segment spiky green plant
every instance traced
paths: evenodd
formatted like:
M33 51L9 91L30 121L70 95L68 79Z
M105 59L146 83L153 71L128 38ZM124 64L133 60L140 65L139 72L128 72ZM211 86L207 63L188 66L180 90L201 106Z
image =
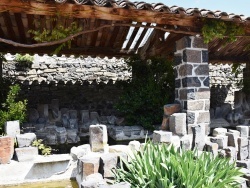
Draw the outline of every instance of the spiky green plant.
M131 162L123 161L121 167L114 171L116 180L116 182L126 181L130 183L132 187L143 188L215 188L227 188L239 186L242 179L240 169L236 167L234 163L230 163L229 159L214 157L210 154L205 152L198 156L196 151L178 151L172 146L160 145L156 145L150 142L148 142L142 151L140 151L136 154Z

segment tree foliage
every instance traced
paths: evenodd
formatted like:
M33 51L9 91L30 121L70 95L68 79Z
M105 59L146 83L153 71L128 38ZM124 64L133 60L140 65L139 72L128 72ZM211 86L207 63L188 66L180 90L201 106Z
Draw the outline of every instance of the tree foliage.
M242 35L244 34L244 30L242 26L235 24L237 23L231 22L227 22L219 20L213 19L204 19L204 24L202 28L202 33L204 40L205 43L209 43L211 41L216 38L222 39L226 39L226 42L233 42L237 40L237 36Z
M34 35L34 40L38 42L48 42L55 41L66 38L69 36L79 32L83 29L82 28L78 26L76 22L70 22L69 26L65 23L67 19L67 18L60 16L60 14L58 14L58 15L49 20L45 21L48 22L46 23L52 26L51 30L44 27L43 27L41 23L38 23L39 29L35 30L31 30L28 32ZM71 48L71 43L73 39L72 37L72 39L59 45L55 50L54 53L57 54L65 47Z
M133 77L131 81L123 84L124 91L119 100L115 106L116 108L125 118L127 125L140 125L148 129L153 129L153 125L161 123L162 119L163 111L163 105L172 102L173 98L174 86L174 73L172 63L163 58L155 57L147 61L143 60L138 57L134 57L127 59L126 63L132 68L132 77Z

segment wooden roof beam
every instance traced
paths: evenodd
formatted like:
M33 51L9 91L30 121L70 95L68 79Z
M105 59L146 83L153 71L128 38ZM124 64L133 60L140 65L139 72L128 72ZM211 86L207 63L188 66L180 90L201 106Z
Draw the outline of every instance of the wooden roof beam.
M194 22L201 22L201 18L190 16L185 16L178 14L162 12L155 11L134 9L114 8L89 5L80 5L68 3L61 4L52 2L44 3L40 3L35 1L5 0L0 0L0 12L4 12L7 11L15 13L23 13L37 15L58 15L58 12L65 16L72 16L78 18L89 18L109 20L120 21L127 21L144 22L160 24L168 24L172 25L190 27L194 26Z

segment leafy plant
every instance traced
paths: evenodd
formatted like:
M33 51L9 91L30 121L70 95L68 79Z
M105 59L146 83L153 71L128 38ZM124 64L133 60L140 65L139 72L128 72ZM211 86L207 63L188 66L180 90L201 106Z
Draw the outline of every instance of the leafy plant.
M37 147L38 147L38 148L42 155L50 155L52 150L53 149L49 146L47 146L41 142L43 142L43 140L42 139L38 139L38 140L33 141L32 146Z
M77 25L79 24L75 23L77 22L72 22L67 26L65 26L65 20L68 18L63 17L58 14L58 15L49 20L46 21L46 24L48 24L52 26L52 29L48 29L44 27L41 23L35 22L39 24L38 25L39 29L33 30L29 30L29 33L32 33L34 36L34 40L38 42L48 42L55 41L61 39L63 39L69 36L79 32L83 29ZM71 40L69 40L66 42L61 44L55 49L54 53L57 54L65 47L71 48Z
M127 60L126 62L132 69L132 81L126 82L122 85L124 90L123 94L120 97L119 101L115 104L115 108L125 117L127 125L140 125L148 129L153 129L152 125L161 123L163 113L162 106L169 102L173 99L174 83L174 73L172 63L167 61L166 59L155 57L149 60L145 61L138 57L134 57Z
M2 105L3 110L0 110L0 132L4 131L3 130L4 123L7 121L19 120L20 123L24 122L26 118L26 112L27 100L19 101L18 102L18 97L17 99L20 90L20 86L18 85L13 85L15 86L10 86L10 89L8 93L6 101Z
M18 68L23 69L27 68L31 68L32 62L33 64L34 57L28 54L23 55L19 54L16 54L15 57L15 59L14 59L17 63L14 65Z
M162 145L155 144L148 142L142 150L135 154L131 162L122 161L121 167L114 171L116 182L120 182L124 181L130 183L133 188L137 187L138 188L172 188L176 187L181 188L223 188L236 187L240 185L240 181L244 178L240 177L244 174L235 165L235 163L231 163L228 159L216 157L214 157L209 153L205 153L205 152L198 156L196 151L178 151L171 145L168 146L164 144Z
M244 34L244 30L243 27L235 23L231 22L227 22L219 20L213 19L205 19L203 20L204 24L202 28L202 33L204 40L205 43L209 43L211 41L216 38L222 39L226 38L227 40L227 42L233 42L237 40L236 36Z

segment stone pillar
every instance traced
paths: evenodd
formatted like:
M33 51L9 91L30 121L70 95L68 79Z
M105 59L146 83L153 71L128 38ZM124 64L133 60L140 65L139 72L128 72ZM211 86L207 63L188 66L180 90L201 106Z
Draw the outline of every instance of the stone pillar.
M208 44L204 44L202 37L188 36L190 37L184 37L176 42L175 63L175 100L181 104L183 110L181 111L187 113L187 128L188 134L192 134L192 130L191 127L199 125L205 127L206 134L208 134L210 130L209 126L210 120L210 116L209 112L210 106L210 99L209 76L208 54L207 45Z

